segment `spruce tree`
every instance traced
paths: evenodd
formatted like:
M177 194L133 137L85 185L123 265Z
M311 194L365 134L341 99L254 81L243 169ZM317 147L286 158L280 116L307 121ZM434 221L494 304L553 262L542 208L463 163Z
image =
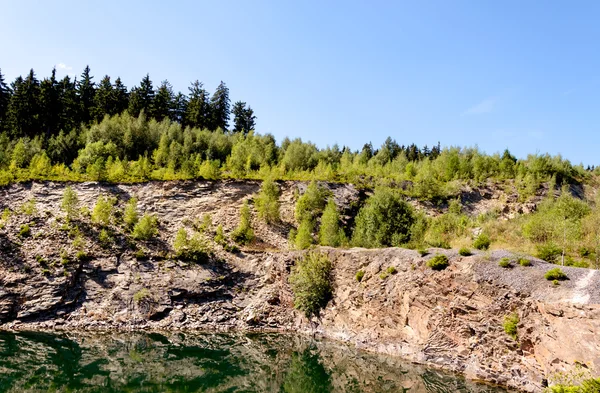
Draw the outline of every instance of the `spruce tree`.
M11 91L6 83L0 69L0 133L8 128L7 122L8 116L8 109L11 97Z
M18 77L12 85L13 95L10 102L9 109L9 114L13 135L16 137L28 136L33 138L40 129L40 88L39 83L32 68L26 78Z
M166 80L161 83L161 84L156 93L154 100L154 109L153 116L157 121L161 121L166 118L170 118L172 112L174 108L174 95L171 84Z
M232 112L234 116L234 125L233 132L243 132L246 134L250 131L255 129L255 123L256 115L255 117L253 111L250 107L246 108L246 102L238 101L233 105Z
M170 119L183 125L184 125L185 116L188 106L188 101L186 96L180 92L174 97L173 104L173 109L170 116Z
M75 80L72 83L69 76L65 76L58 84L59 96L61 110L59 116L58 129L68 132L78 126L80 122L79 113L79 105L76 88L77 84Z
M139 86L133 88L130 94L129 107L129 113L136 117L143 111L149 119L154 116L154 104L155 94L152 83L148 73L142 80Z
M114 106L110 115L120 114L128 109L129 103L129 97L128 93L127 88L122 82L120 76L115 81L114 87L112 91L113 96L112 100L114 104Z
M227 130L230 116L230 107L229 90L222 80L211 99L210 105L212 118L211 129L216 131L219 127L223 130Z
M184 125L187 126L196 127L202 129L211 128L211 113L208 92L203 88L203 84L197 80L189 87L190 94L184 118Z
M60 94L59 85L56 79L56 70L54 67L50 78L45 78L40 85L40 89L41 120L42 128L46 135L47 136L58 133L61 109Z
M81 76L81 80L77 85L77 93L80 106L80 119L83 123L88 124L90 123L93 117L93 112L95 93L96 93L95 84L92 80L93 78L90 74L90 67L86 66Z
M94 100L93 115L93 119L98 122L102 121L105 115L112 115L115 111L115 104L114 100L115 96L113 91L113 87L110 80L110 78L107 74L101 81L96 92Z

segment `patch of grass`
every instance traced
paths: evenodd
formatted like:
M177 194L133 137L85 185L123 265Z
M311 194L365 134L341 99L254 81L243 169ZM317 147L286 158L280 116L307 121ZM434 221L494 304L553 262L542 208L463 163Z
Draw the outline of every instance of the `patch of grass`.
M144 250L140 249L136 251L135 250L134 257L139 260L141 259L145 259L146 258L146 254L145 254Z
M361 282L365 275L365 272L362 270L358 270L355 276L355 278L357 282Z
M557 280L559 281L568 279L567 275L559 268L554 268L552 269L547 271L544 276L545 278L546 279L550 281Z
M468 256L472 255L471 251L470 249L466 247L463 247L459 249L459 255L464 256Z
M438 254L432 258L427 262L427 266L431 268L433 270L440 271L446 269L449 265L449 261L447 256L442 254Z
M35 198L31 198L20 206L19 211L20 213L31 216L37 213L36 204Z
M63 266L68 264L70 261L69 256L67 251L63 249L61 252L60 256L61 260L60 261Z
M429 251L427 249L421 248L417 250L417 251L421 257L423 257L429 254Z
M82 261L87 260L89 256L88 256L87 252L83 251L84 250L79 250L76 254L76 259L80 261Z
M503 327L505 332L511 337L515 340L517 340L517 328L519 321L519 317L517 313L513 313L504 317Z
M503 268L508 268L512 267L510 259L508 257L503 257L505 258L501 258L497 265Z
M561 284L560 283L559 281L555 279L555 280L552 281L553 285L557 286Z
M108 248L112 245L113 239L109 233L106 229L102 229L99 234L98 239L98 240L100 244L103 248Z

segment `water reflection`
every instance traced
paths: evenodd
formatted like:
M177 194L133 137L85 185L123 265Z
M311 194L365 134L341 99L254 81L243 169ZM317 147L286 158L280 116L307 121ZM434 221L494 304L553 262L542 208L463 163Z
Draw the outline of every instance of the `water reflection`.
M437 392L503 392L498 389L473 384L453 375L403 363L399 359L364 352L333 342L315 341L305 337L277 334L102 334L57 334L0 332L0 392L232 392L319 393L342 392L409 392L414 393Z

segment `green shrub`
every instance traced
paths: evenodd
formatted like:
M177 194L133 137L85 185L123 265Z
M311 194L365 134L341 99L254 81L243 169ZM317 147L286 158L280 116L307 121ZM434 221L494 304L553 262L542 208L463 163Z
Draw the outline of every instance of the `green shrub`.
M411 227L414 221L414 215L412 207L401 198L399 194L388 189L378 188L374 193L360 210L356 217L356 222L352 240L353 246L371 248L382 247L399 246L409 241L410 237Z
M114 206L116 202L116 198L106 196L101 194L98 198L96 203L92 212L91 218L93 223L98 224L102 226L107 226L111 224L113 218L114 212Z
M314 229L314 223L309 217L305 217L301 222L298 228L297 232L294 237L294 244L295 248L301 250L309 248L314 242L314 239L312 233Z
M328 198L332 196L332 192L327 189L318 185L316 181L312 181L308 186L306 190L298 200L295 209L295 216L297 221L301 222L306 219L316 221L317 217L322 213L326 205Z
M554 263L558 262L559 258L562 254L562 249L555 244L550 242L536 246L537 250L537 257L547 262Z
M107 248L111 245L113 240L109 233L106 229L102 229L99 234L98 239L100 243L103 248Z
M498 263L499 266L503 268L510 268L511 266L511 262L509 258L508 257L504 257L503 259L502 257Z
M488 250L491 243L491 240L487 234L481 233L475 240L473 244L473 247L479 250Z
M259 193L255 200L255 205L257 212L259 218L263 220L268 224L276 223L280 221L280 205L279 201L280 191L278 186L272 179L265 179L263 182Z
M201 220L199 224L195 225L197 229L198 232L203 233L207 232L212 226L212 216L208 213L203 215Z
M523 257L519 257L521 258L518 258L518 262L520 266L526 267L531 266L531 261L528 259Z
M568 279L567 275L559 268L554 268L547 271L544 276L547 280L564 280Z
M66 213L67 220L71 220L77 218L79 214L79 202L77 194L71 187L66 187L63 193L61 204L61 210Z
M134 257L139 260L140 259L145 259L146 257L146 255L143 249L138 249L140 250L136 250L134 254Z
M25 224L21 225L18 236L21 237L29 237L31 234L31 232L29 224Z
M330 198L324 211L321 219L321 223L319 231L319 241L320 245L325 246L338 247L346 242L346 237L344 232L340 225L340 216L333 198Z
M190 261L198 263L203 263L208 261L210 250L203 236L199 233L194 233L190 238L187 232L184 228L180 228L176 235L173 245L174 250L177 257L187 261Z
M134 302L137 304L141 303L141 302L149 299L152 297L151 292L146 288L144 288L134 294L133 297Z
M558 280L556 280L556 279L552 281L553 285L558 286L560 284Z
M449 261L447 256L442 254L437 254L439 255L436 255L427 262L427 266L434 270L439 271L446 269L449 265Z
M471 251L470 249L466 247L463 247L459 249L459 255L464 256L468 256L472 255Z
M157 218L153 215L148 214L144 214L137 224L133 227L132 237L137 240L148 240L157 235L158 233L158 222Z
M232 233L231 237L236 243L243 244L248 244L254 241L255 237L254 232L251 227L251 216L249 206L247 201L245 201L241 209L240 216L240 222L237 227Z
M429 254L429 251L426 249L419 249L418 252L421 257L423 257Z
M519 317L517 313L513 313L504 317L503 327L505 332L511 337L516 340L517 338L517 328L519 321Z
M124 210L123 220L127 229L132 230L139 221L139 215L137 209L137 198L133 197L128 200Z
M361 282L364 277L365 273L363 270L358 270L355 276L355 278L357 282Z
M305 257L297 261L291 272L289 280L294 294L294 304L295 308L303 312L309 319L315 316L319 317L321 310L325 307L332 296L332 290L331 275L332 265L327 255L315 252L309 252Z
M35 198L32 198L27 201L23 203L20 207L19 211L23 214L28 215L33 215L37 213L36 202Z
M67 251L63 249L60 254L61 261L60 259L60 261L63 266L68 264L70 261L70 259Z
M397 269L395 267L391 266L387 268L386 271L380 274L380 278L383 280L384 280L391 275L395 274L397 273Z
M223 228L221 224L219 224L216 230L216 231L214 239L215 243L222 245L226 244L227 242L224 233Z

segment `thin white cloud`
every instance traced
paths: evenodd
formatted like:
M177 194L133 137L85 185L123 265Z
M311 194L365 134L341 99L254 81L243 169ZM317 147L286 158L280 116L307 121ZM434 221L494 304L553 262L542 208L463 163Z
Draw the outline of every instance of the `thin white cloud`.
M495 97L490 97L469 108L462 114L463 116L470 115L476 115L488 113L492 112L495 108L497 101Z
M60 70L69 71L70 71L74 68L70 66L69 66L64 63L58 63L57 65L56 63L56 68Z

